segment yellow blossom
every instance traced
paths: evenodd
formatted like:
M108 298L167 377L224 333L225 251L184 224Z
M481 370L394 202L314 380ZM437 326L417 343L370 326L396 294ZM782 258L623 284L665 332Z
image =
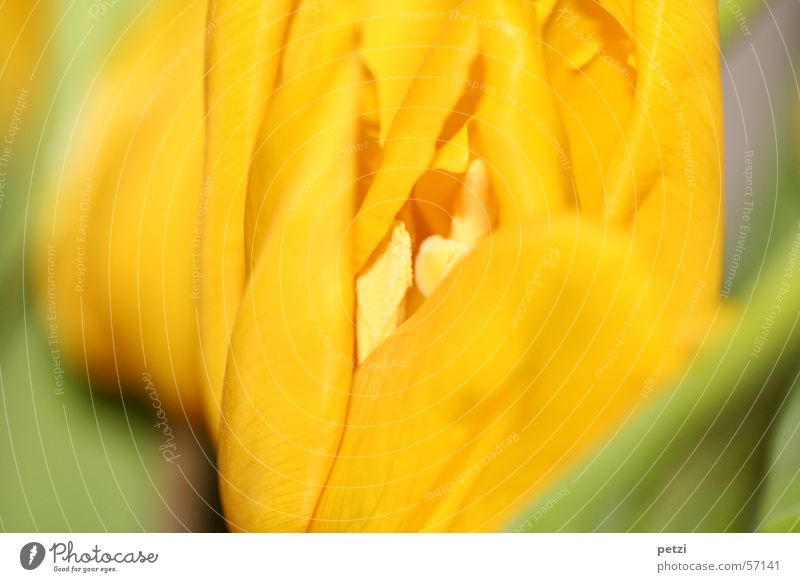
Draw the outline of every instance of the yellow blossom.
M207 373L206 402L213 428L219 415L219 458L224 508L233 530L340 531L465 531L502 529L530 499L615 431L690 353L690 347L716 307L721 258L721 95L716 2L679 6L653 0L546 1L533 4L520 1L250 2L212 31L206 81L208 124L206 180L215 183L205 227L201 332ZM212 1L210 19L227 13L235 2Z
M615 432L688 359L717 307L722 245L722 120L716 2L708 0L681 7L654 0L543 0L389 0L382 2L211 0L146 10L89 89L53 192L40 246L63 345L74 363L85 364L93 377L130 386L147 377L170 408L202 413L217 445L224 510L232 530L329 531L469 531L502 529L532 500Z
M203 180L203 61L205 6L201 1L152 6L133 13L131 22L81 96L80 110L66 130L68 145L49 184L41 228L40 263L49 266L41 271L48 323L58 342L77 370L88 372L93 385L126 386L135 396L155 398L171 411L173 420L201 415L201 380L203 373L199 352L196 314L200 283L204 185Z

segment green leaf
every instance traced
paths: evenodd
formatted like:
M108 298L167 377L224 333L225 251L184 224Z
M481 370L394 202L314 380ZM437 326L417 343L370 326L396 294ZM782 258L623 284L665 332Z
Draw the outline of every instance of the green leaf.
M5 425L0 436L0 466L5 468L0 484L0 531L138 531L158 529L159 516L159 489L165 488L167 473L158 451L157 432L152 429L152 421L139 410L120 406L119 400L91 393L83 379L57 369L66 365L55 358L60 355L58 343L49 346L38 317L27 330L21 325L3 331L14 340L0 352L0 424Z
M772 437L769 449L769 455L765 473L766 483L759 507L759 518L758 527L759 531L778 532L800 532L800 383L796 377L792 389L780 408L780 414L777 427Z

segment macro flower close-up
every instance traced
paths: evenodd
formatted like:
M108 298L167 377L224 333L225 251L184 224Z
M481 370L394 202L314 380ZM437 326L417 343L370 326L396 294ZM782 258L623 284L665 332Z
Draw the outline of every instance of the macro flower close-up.
M721 100L714 3L692 13L672 15L671 35L657 33L666 15L644 7L634 21L617 8L541 7L515 2L443 3L441 13L402 2L365 10L363 23L345 10L297 9L274 34L286 47L264 46L256 79L228 69L239 47L261 38L259 17L234 23L237 36L212 38L206 179L215 182L209 212L224 215L223 242L206 239L224 274L207 277L223 300L203 313L209 350L223 327L230 339L220 391L214 381L214 360L223 350L206 351L212 388L221 394L220 467L226 515L234 528L262 530L472 531L501 529L531 496L627 416L649 377L685 358L698 326L707 326L717 299L708 289L719 284L721 256ZM621 68L612 70L570 31L579 21ZM255 94L244 124L228 101ZM514 442L489 462L481 461L509 438ZM698 46L691 56L677 31ZM465 477L451 492L449 482Z
M6 145L0 211L8 242L0 255L7 292L0 366L7 436L0 449L10 480L0 502L0 528L11 531L460 532L787 532L800 530L797 402L800 222L796 193L800 104L791 56L800 53L799 6L792 2L617 0L352 0L184 0L160 4L53 0L40 6L2 5L2 117Z

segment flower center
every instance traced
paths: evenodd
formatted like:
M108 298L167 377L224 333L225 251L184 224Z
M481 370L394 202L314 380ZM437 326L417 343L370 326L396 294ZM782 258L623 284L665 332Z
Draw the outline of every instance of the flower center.
M446 238L437 234L428 237L421 244L415 260L415 284L424 297L430 297L453 268L474 246L488 234L491 228L491 219L488 178L485 164L479 160L473 160L469 165L462 184L457 193L453 205L450 232Z
M414 246L406 223L401 220L395 221L390 230L356 280L356 344L357 360L360 365L406 318L409 289L425 298L430 297L453 269L491 230L494 212L491 202L488 174L485 164L480 160L459 159L462 155L451 142L440 150L437 162L450 169L467 166L459 178L460 183L449 207L449 228L446 232L431 234L420 243L414 257Z
M356 296L357 300L356 321L356 350L359 364L401 323L405 315L405 296L412 283L411 239L403 222L397 221L356 280Z

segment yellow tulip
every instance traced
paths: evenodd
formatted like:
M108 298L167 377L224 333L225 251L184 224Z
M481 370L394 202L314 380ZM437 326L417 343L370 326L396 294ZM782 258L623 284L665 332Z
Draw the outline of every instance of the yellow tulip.
M66 129L67 147L51 185L42 227L41 264L48 265L41 282L50 343L72 361L77 370L87 370L93 383L122 386L169 409L175 422L185 414L192 418L201 414L201 364L198 350L196 313L199 291L202 220L203 172L203 58L206 3L193 1L154 6L133 13L130 24L88 84L74 122Z
M232 530L472 531L502 529L529 500L602 443L655 394L668 376L692 356L717 308L721 257L721 104L715 2L677 8L653 0L553 1L532 4L519 0L346 2L213 0L207 13L201 1L144 11L88 92L60 172L42 246L48 322L67 354L101 380L153 384L167 405L196 415L202 407L218 443L223 503Z
M721 259L722 120L716 1L677 6L655 0L548 1L531 4L522 0L342 2L316 1L254 2L213 31L207 71L208 152L205 178L216 184L206 222L201 326L212 423L221 407L219 458L224 509L233 530L340 531L469 531L502 529L529 500L618 429L694 351L717 307ZM229 11L232 0L212 1L211 16Z

